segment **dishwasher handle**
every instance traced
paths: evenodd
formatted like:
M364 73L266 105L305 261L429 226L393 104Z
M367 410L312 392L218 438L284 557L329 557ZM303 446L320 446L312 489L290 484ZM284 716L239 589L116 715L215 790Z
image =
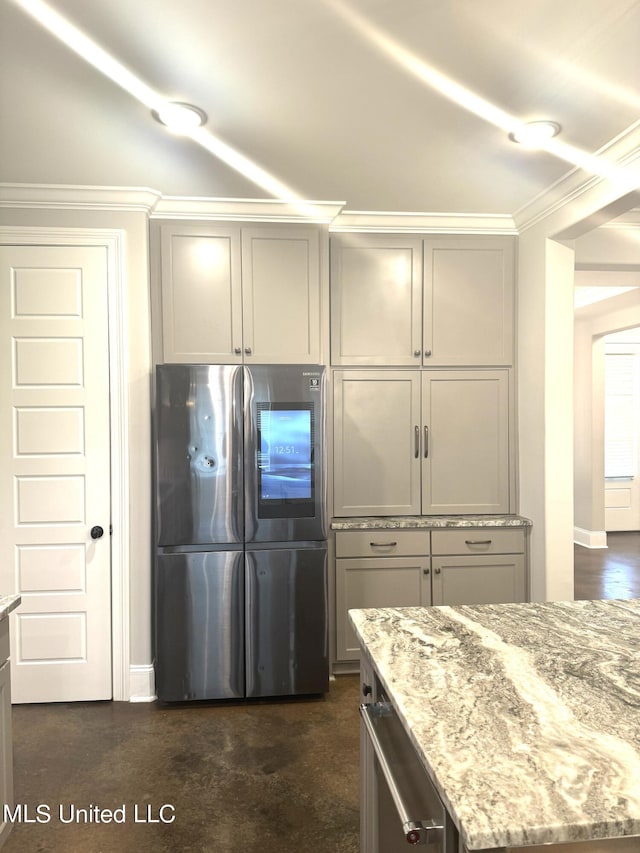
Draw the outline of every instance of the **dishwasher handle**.
M360 715L379 764L400 819L407 843L413 845L435 843L441 839L444 826L435 823L432 819L424 820L415 820L410 817L407 809L382 746L379 740L371 718L389 713L388 703L362 703L360 707Z

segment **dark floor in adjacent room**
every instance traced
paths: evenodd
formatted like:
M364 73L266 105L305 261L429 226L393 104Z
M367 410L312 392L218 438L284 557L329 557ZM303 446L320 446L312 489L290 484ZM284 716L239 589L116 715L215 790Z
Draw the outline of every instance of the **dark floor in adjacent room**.
M331 683L327 697L250 703L222 703L164 707L157 704L89 703L13 706L15 802L24 806L22 822L15 826L4 853L233 853L358 853L359 740L358 727L359 678L342 675ZM640 598L640 533L609 533L609 549L593 550L575 546L575 598ZM63 823L59 817L69 821L71 809L117 809L125 806L126 823ZM49 823L38 823L37 806L48 806ZM173 823L157 823L164 805L163 817Z
M574 544L574 596L576 600L595 599L619 599L640 598L640 532L615 532L607 534L607 549L590 549Z
M358 853L359 725L358 721L359 679L355 676L341 676L332 682L327 697L224 704L203 704L165 707L156 704L90 703L13 706L15 803L28 805L28 818L37 820L37 805L49 806L50 822L16 824L3 851L10 853L220 853L289 853L308 850L317 853ZM64 821L70 819L70 808L120 808L124 803L126 823L61 823L59 809L62 804ZM159 820L161 806L166 805L162 815L173 823L135 823L135 806L139 820Z

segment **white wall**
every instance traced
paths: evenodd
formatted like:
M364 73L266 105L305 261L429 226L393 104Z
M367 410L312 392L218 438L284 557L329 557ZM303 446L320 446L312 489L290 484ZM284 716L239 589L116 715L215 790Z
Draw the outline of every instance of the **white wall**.
M573 377L573 250L538 233L529 232L520 239L518 286L518 377L520 512L534 521L531 536L531 595L534 600L573 599L573 410L567 399L572 397Z
M640 315L640 289L575 310L575 429L574 482L576 539L584 544L604 546L606 542L604 504L604 344L601 335L638 325ZM584 286L640 286L640 227L617 227L613 224L597 229L575 240L576 285Z
M574 527L573 428L573 333L574 243L563 245L562 241L576 241L595 227L637 205L636 180L630 175L628 183L594 182L582 192L524 229L519 239L518 284L518 401L519 511L534 522L531 537L531 595L534 600L559 600L573 597L573 531Z

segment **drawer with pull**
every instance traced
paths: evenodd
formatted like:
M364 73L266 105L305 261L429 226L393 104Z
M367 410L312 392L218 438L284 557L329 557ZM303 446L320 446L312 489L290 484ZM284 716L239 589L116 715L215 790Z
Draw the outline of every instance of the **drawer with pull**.
M430 551L429 530L371 529L369 530L337 531L335 535L336 547L336 557L398 556L429 555Z
M432 553L436 555L493 554L521 554L525 551L524 534L523 529L469 528L461 529L432 531L431 537Z

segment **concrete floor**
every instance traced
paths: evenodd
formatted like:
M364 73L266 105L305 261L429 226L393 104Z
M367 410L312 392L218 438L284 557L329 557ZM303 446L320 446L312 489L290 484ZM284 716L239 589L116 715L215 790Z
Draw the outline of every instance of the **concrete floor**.
M327 697L245 703L168 706L108 702L13 706L15 803L24 804L23 821L15 825L3 853L193 853L291 853L308 850L317 853L358 853L359 732L358 725L359 680L356 676L341 676L332 682ZM107 814L102 812L101 822L65 822L73 818L72 808L87 810L88 817L97 816L97 809L123 809L125 823L105 822Z
M251 703L225 703L170 706L108 702L13 706L15 803L22 805L22 822L17 823L2 853L242 853L358 853L359 736L358 730L359 677L341 676L332 682L327 697ZM593 551L576 546L576 598L634 597L640 595L640 534L614 534L609 537L610 549ZM82 819L82 808L94 822L73 822L73 807ZM111 809L122 822L106 823L107 813L96 810Z

